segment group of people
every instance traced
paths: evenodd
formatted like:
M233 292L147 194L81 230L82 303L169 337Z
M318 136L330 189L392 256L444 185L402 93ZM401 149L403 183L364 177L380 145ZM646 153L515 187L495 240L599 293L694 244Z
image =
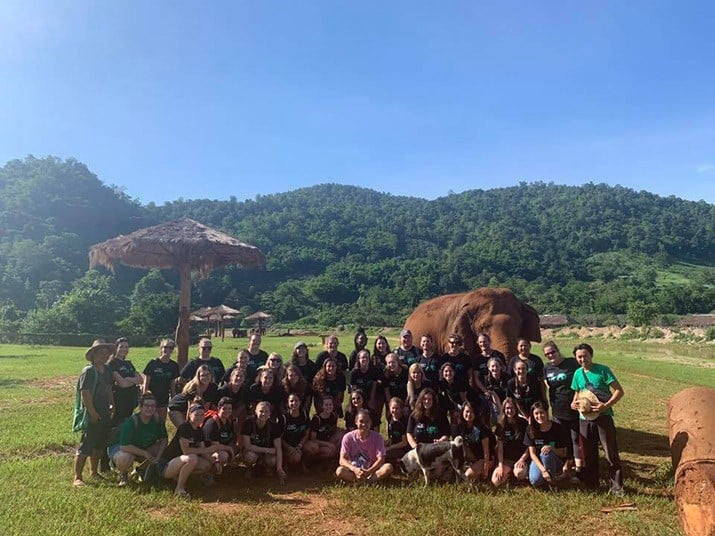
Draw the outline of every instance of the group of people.
M160 343L160 355L148 362L141 375L127 358L128 342L121 338L114 345L96 341L85 355L89 363L78 380L75 424L83 433L75 461L75 486L84 486L82 471L89 456L92 476L98 476L104 451L120 475L119 486L127 485L137 461L144 480L163 479L174 481L176 495L186 497L188 476L196 473L207 486L230 464L241 463L257 474L274 473L281 483L292 470L307 471L337 464L336 477L346 482L380 480L392 474L408 452L420 444L463 439L466 477L500 486L512 480L528 480L533 486L554 486L561 482L597 489L599 481L599 441L609 464L612 494L623 495L623 477L616 440L612 406L623 396L623 389L609 368L593 362L593 348L584 342L574 348L574 358L563 357L553 340L542 345L546 363L532 352L529 340L519 339L517 355L507 358L492 347L488 333L478 334L479 353L470 356L464 349L462 339L457 333L448 336L448 352L437 356L435 342L429 334L422 335L416 347L410 330L401 330L399 346L393 350L384 335L377 336L370 350L364 330L355 333L353 350L346 357L334 335L325 338L323 350L312 361L307 343L296 342L290 360L261 350L261 334L254 333L228 369L213 355L211 338L199 340L199 356L188 362L182 371L171 357L175 342L167 338ZM177 430L169 442L165 422L168 417Z

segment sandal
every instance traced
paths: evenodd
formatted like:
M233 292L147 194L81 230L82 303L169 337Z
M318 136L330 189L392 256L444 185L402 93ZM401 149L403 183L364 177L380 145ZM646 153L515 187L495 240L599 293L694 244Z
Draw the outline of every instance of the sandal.
M180 490L175 492L175 496L182 499L186 499L187 500L191 498L190 494L185 490Z
M76 488L86 487L86 483L81 479L75 479L73 482L73 486Z

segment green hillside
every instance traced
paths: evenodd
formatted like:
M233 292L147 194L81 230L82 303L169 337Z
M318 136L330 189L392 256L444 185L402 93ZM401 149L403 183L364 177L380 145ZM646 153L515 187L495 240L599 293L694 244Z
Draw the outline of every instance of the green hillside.
M509 286L543 313L569 313L573 315L678 314L710 312L715 306L715 206L595 183L577 187L538 183L488 190L473 190L432 200L394 196L353 186L326 184L244 201L182 200L143 207L119 188L106 185L79 161L28 157L0 167L0 331L87 333L134 332L156 335L166 332L175 302L176 273L149 273L124 267L114 277L103 271L86 274L88 248L92 243L162 221L188 216L259 246L268 258L266 270L220 269L207 280L194 282L193 305L225 303L238 308L270 310L283 323L397 325L418 302L435 295L489 285Z

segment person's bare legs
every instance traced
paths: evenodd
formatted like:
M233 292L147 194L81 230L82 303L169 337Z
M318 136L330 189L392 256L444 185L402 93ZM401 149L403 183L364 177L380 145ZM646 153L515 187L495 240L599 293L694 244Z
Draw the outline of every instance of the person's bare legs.
M169 479L175 479L177 483L175 489L175 494L177 495L184 496L188 494L185 488L186 483L189 477L194 471L198 462L198 457L193 454L188 455L181 455L171 460L168 464L164 472L164 478Z

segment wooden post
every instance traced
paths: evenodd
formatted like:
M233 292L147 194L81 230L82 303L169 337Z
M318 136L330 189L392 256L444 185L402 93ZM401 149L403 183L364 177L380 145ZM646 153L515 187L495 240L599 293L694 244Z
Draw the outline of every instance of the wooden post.
M694 387L683 390L672 397L668 404L669 418L669 437L673 466L675 470L675 499L681 523L687 536L715 536L715 390L703 387Z
M188 354L190 339L189 327L190 325L189 314L191 287L191 270L190 266L186 265L179 268L180 276L180 291L179 318L175 337L178 349L177 362L181 370L185 366L188 360Z

